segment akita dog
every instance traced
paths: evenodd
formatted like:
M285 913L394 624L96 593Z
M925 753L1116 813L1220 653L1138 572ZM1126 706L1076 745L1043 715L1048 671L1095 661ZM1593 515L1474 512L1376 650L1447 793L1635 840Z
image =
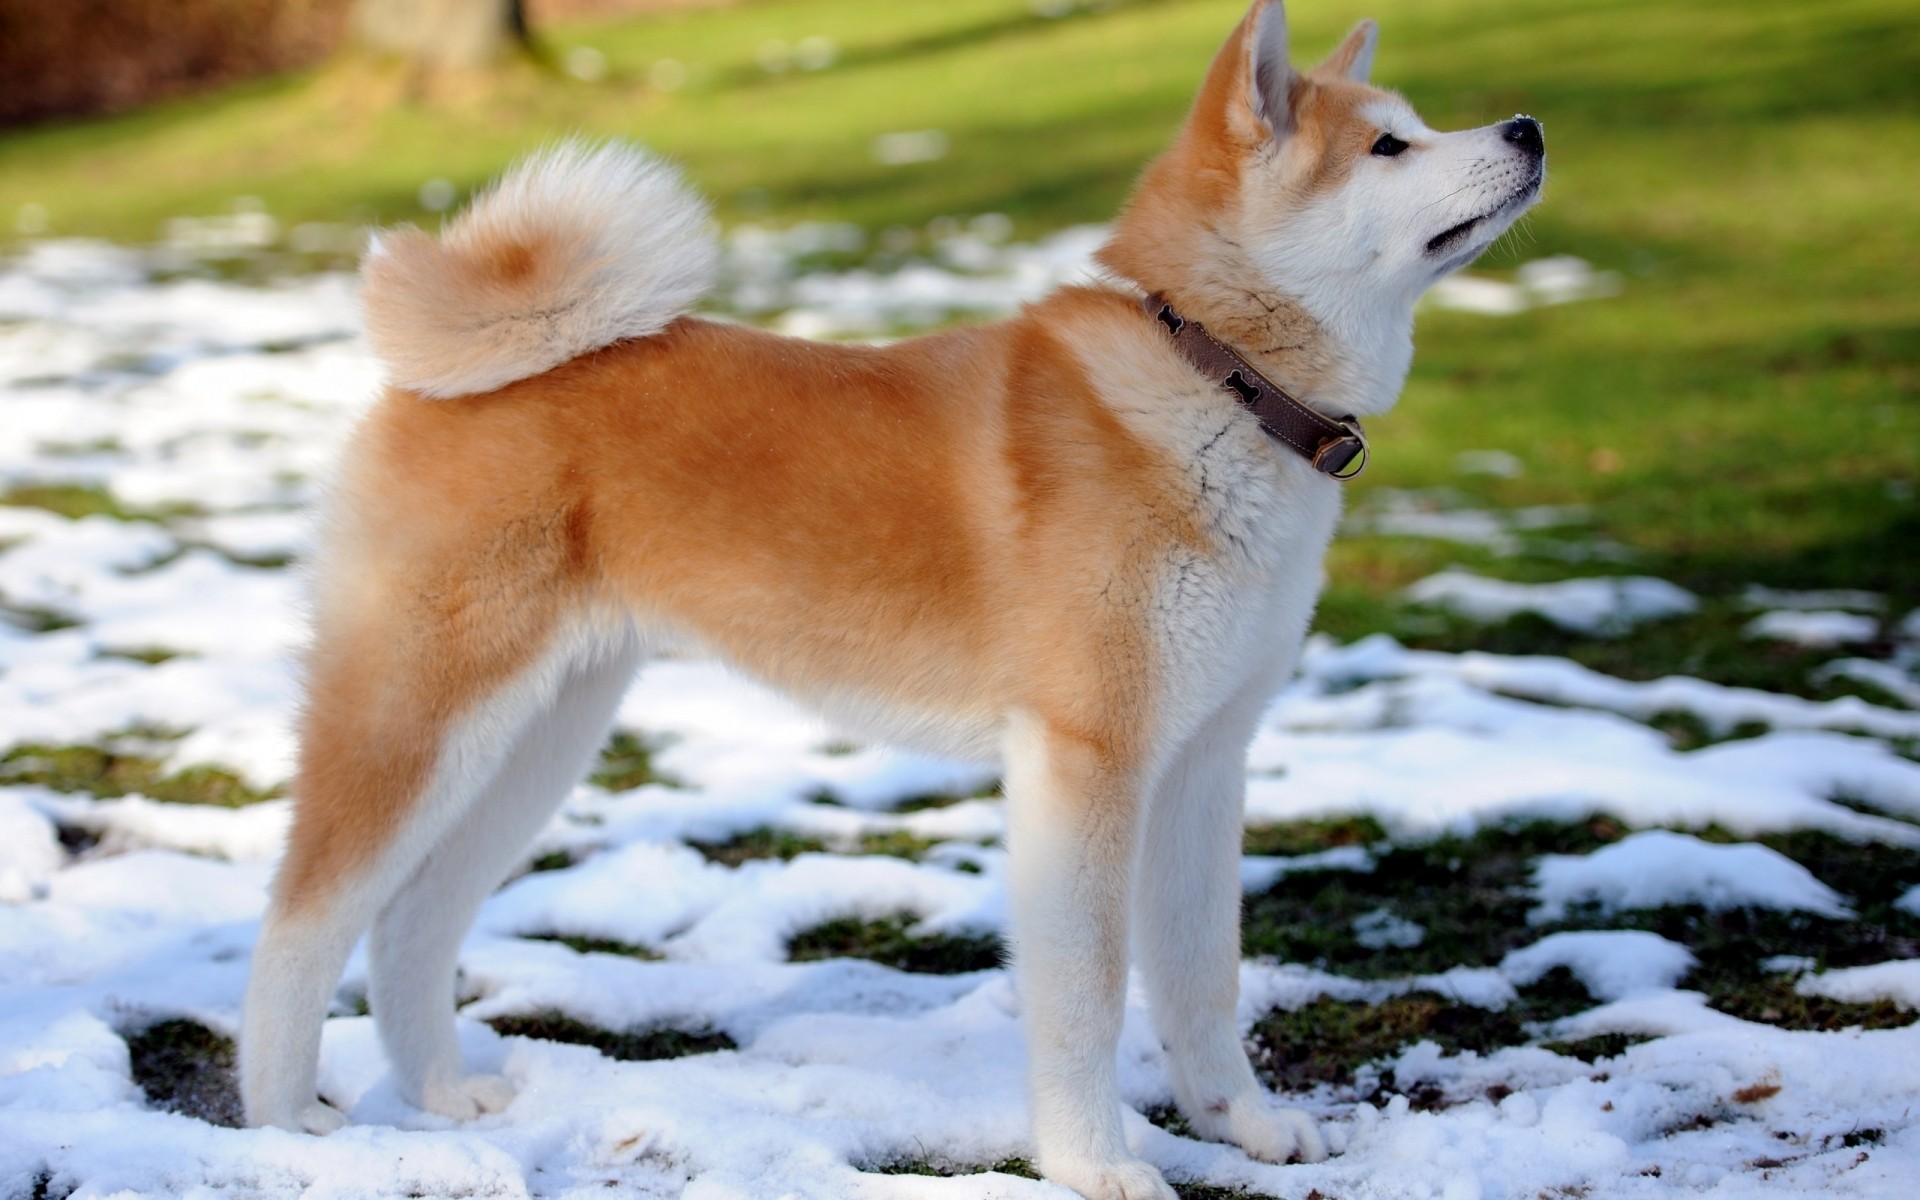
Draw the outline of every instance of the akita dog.
M383 236L364 263L365 323L391 384L353 437L327 508L316 562L294 824L252 969L240 1054L249 1121L325 1133L347 1119L315 1096L317 1046L329 997L353 942L370 927L371 1006L401 1094L420 1108L460 1119L509 1105L509 1081L466 1071L454 1032L455 957L464 929L602 745L621 694L646 658L667 650L713 655L868 735L1005 764L1014 965L1026 1025L1035 1161L1043 1175L1096 1200L1173 1195L1124 1142L1114 1060L1132 944L1183 1113L1195 1131L1275 1162L1327 1153L1313 1119L1275 1103L1257 1082L1236 1028L1244 753L1262 709L1296 664L1341 503L1339 478L1363 464L1359 419L1391 408L1410 364L1413 303L1426 287L1473 259L1539 197L1545 160L1540 125L1527 116L1465 132L1433 132L1401 97L1367 84L1377 29L1365 21L1317 68L1293 70L1281 0L1258 0L1218 53L1178 139L1146 172L1099 256L1107 282L1063 289L1005 322L872 346L809 343L688 315L713 276L716 251L704 206L658 161L619 146L561 148L521 164L437 238L412 230Z

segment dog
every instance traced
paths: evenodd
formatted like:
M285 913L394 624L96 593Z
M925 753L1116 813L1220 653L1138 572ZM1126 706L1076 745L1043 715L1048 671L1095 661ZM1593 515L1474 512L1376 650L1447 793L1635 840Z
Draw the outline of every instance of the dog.
M245 995L240 1071L248 1122L324 1134L347 1119L315 1096L317 1046L330 995L353 943L368 928L372 1010L401 1095L415 1106L459 1120L509 1105L511 1085L464 1069L453 1024L456 950L475 912L588 766L633 675L651 655L697 653L721 659L863 734L1005 767L1014 972L1028 1034L1034 1160L1041 1174L1093 1200L1174 1196L1123 1140L1115 1058L1131 951L1140 968L1181 1111L1195 1132L1273 1162L1324 1159L1327 1143L1307 1113L1277 1105L1258 1083L1235 1027L1245 752L1262 710L1296 665L1341 505L1341 478L1365 463L1361 421L1391 408L1409 371L1414 300L1488 246L1540 196L1546 153L1536 120L1437 134L1397 95L1368 84L1378 30L1363 21L1320 66L1292 69L1282 0L1257 0L1215 58L1177 140L1146 170L1098 257L1104 281L1061 289L1006 321L875 346L818 344L688 315L713 280L717 253L705 207L667 166L622 145L567 145L521 163L437 238L408 229L379 237L362 268L366 332L390 382L347 446L317 539L293 823Z

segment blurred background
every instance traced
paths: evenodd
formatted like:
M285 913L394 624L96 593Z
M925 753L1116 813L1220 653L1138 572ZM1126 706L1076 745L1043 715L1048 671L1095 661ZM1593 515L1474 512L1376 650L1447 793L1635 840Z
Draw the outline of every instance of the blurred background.
M1897 0L1384 0L1293 5L1295 53L1311 60L1362 15L1384 25L1377 79L1405 92L1440 129L1533 112L1550 131L1551 182L1538 212L1424 315L1406 402L1379 430L1379 463L1355 492L1361 518L1336 553L1323 623L1342 636L1381 627L1414 639L1499 643L1530 631L1451 627L1380 601L1450 560L1520 579L1632 565L1712 596L1750 585L1866 588L1920 601L1914 478L1920 456L1914 160L1920 141L1920 26ZM167 270L241 275L349 268L368 224L438 221L518 153L568 133L632 137L684 162L731 232L731 283L715 306L803 334L876 337L1004 310L1078 264L1099 233L1059 239L1060 231L1109 219L1142 163L1169 139L1213 50L1244 8L1238 0L3 0L0 10L0 211L9 241L80 237L168 247ZM1808 691L1808 656L1790 643L1752 662L1739 611L1708 606L1670 645L1606 649L1625 671L1691 670ZM1473 508L1524 509L1559 528L1487 530L1477 539L1396 536L1468 527L1422 517Z

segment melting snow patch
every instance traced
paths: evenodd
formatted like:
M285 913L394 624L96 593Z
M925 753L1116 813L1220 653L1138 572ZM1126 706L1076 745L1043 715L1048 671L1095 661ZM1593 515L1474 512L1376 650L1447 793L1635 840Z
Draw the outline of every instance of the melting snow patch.
M1519 584L1483 577L1458 569L1450 569L1417 582L1405 591L1411 601L1445 608L1479 622L1498 622L1523 612L1535 613L1566 629L1591 635L1617 635L1648 621L1690 613L1698 609L1698 601L1690 592L1666 581L1648 577L1586 578L1542 584Z
M1821 996L1850 1003L1869 1003L1887 999L1906 1011L1920 1009L1920 960L1908 959L1804 975L1795 983L1795 991L1801 995Z
M1834 609L1873 613L1883 612L1886 607L1886 598L1882 593L1850 589L1803 590L1777 589L1760 585L1749 585L1741 594L1741 602L1750 609L1808 611Z
M1346 518L1344 527L1348 532L1439 540L1479 546L1504 557L1528 549L1570 559L1619 557L1619 549L1587 538L1578 542L1543 540L1543 532L1578 525L1589 518L1585 509L1574 506L1532 506L1502 510L1475 507L1462 495L1448 488L1418 489L1379 488ZM1461 469L1495 474L1517 466L1518 461L1497 451L1476 451L1462 456Z
M1462 272L1438 281L1428 292L1425 301L1435 307L1492 316L1511 316L1536 307L1618 295L1625 284L1616 272L1594 270L1584 259L1562 255L1537 260L1520 266L1512 283Z
M1498 967L1515 986L1530 986L1555 968L1570 969L1596 1000L1613 1001L1644 992L1674 988L1696 963L1689 949L1650 932L1631 930L1557 932L1507 955Z
M1777 610L1764 613L1745 626L1747 637L1789 642L1802 646L1820 648L1869 642L1878 634L1879 622L1875 617L1836 610L1820 611Z
M1327 871L1347 871L1370 873L1375 867L1374 855L1365 846L1349 845L1318 852L1293 856L1267 856L1245 855L1241 861L1242 889L1249 893L1265 892L1289 875Z
M1713 910L1749 907L1804 911L1835 919L1853 916L1840 896L1801 865L1769 848L1758 844L1715 845L1685 834L1649 829L1584 856L1545 855L1536 866L1534 885L1539 904L1528 917L1539 924L1563 919L1571 905L1595 905L1603 911L1697 905Z
M1353 920L1351 925L1357 943L1368 949L1411 948L1419 945L1425 940L1425 929L1416 923L1396 915L1383 907L1365 913Z
M15 791L0 791L0 904L21 904L42 895L48 882L63 864L65 856L52 823Z
M1826 663L1812 674L1812 680L1817 683L1842 678L1864 683L1885 693L1911 708L1920 709L1920 679L1914 672L1895 663L1863 658L1848 658Z

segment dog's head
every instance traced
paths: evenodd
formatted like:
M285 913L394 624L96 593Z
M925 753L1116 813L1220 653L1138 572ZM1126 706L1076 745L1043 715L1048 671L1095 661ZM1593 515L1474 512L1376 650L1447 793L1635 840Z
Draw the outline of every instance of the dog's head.
M1208 295L1293 296L1322 322L1345 326L1342 309L1406 309L1431 283L1474 259L1538 199L1544 175L1544 144L1539 123L1526 116L1472 130L1441 133L1427 127L1403 97L1368 84L1378 27L1364 20L1324 63L1302 73L1289 65L1287 21L1281 0L1258 0L1215 59L1181 134L1169 151L1148 169L1101 258L1108 267L1152 290L1163 290L1206 308Z

